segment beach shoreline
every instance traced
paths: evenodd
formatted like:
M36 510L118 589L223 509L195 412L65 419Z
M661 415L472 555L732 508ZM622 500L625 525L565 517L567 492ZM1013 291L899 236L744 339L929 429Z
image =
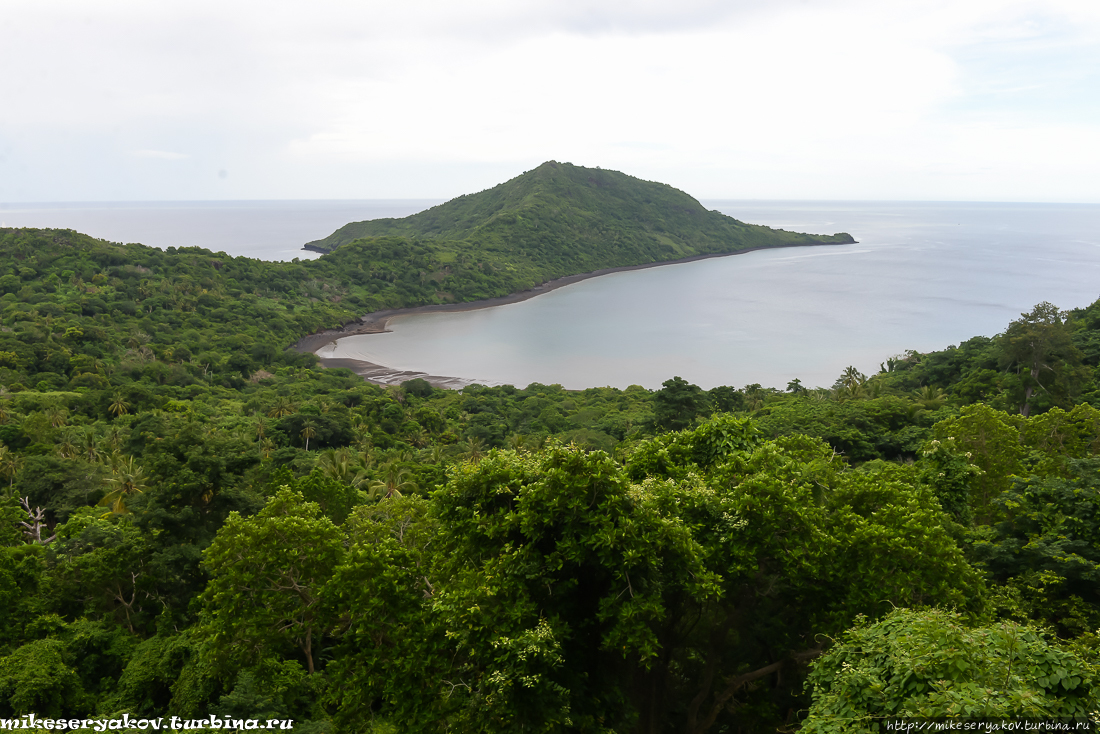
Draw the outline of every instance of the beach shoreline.
M706 254L659 262L609 268L564 277L545 282L530 289L492 298L453 304L435 304L371 312L338 329L331 329L305 336L290 347L301 353L314 353L319 357L322 368L349 368L366 381L383 385L398 384L403 381L419 378L424 379L434 386L449 389L459 389L470 384L486 384L473 379L431 375L426 373L398 370L362 360L322 356L321 352L331 346L330 353L335 350L337 341L346 337L365 334L387 333L389 320L397 316L426 313L451 313L478 310L522 302L569 285L605 275L686 263L715 258L735 256L763 250L799 247L845 246L853 243L829 243L821 242L748 248L728 253Z

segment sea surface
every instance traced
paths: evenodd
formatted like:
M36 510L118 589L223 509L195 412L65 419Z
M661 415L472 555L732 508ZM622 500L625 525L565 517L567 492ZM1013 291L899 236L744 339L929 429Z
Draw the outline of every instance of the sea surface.
M559 383L568 388L641 385L654 389L675 374L702 386L759 384L781 388L797 377L807 386L829 386L849 364L871 375L889 357L911 349L926 351L944 348L976 335L992 336L1044 299L1064 309L1087 305L1100 296L1100 205L866 202L704 201L704 205L748 222L813 233L849 232L860 242L856 245L773 250L615 274L584 281L521 303L464 313L412 315L390 320L391 333L343 338L332 356L361 359L390 367L497 384ZM439 200L369 200L361 201L280 201L0 204L0 226L69 228L106 239L162 247L199 246L233 255L276 261L317 256L299 248L351 221L404 216L437 204Z
M908 350L939 350L977 335L993 336L1041 300L1065 309L1084 306L1100 297L1100 205L959 203L707 201L703 204L747 222L812 233L850 232L858 241L856 245L779 249L614 274L584 281L520 303L471 312L401 316L390 321L392 333L344 338L328 356L360 359L399 369L472 379L487 384L557 383L569 388L640 385L653 389L675 374L703 387L760 385L783 388L796 377L806 386L830 386L849 364L870 375L888 358Z
M301 250L302 244L325 237L349 222L388 217L404 217L442 202L438 200L351 200L335 201L310 200L306 201L239 201L0 204L0 227L67 228L113 242L139 243L160 248L197 246L231 255L273 261L317 258L319 254Z

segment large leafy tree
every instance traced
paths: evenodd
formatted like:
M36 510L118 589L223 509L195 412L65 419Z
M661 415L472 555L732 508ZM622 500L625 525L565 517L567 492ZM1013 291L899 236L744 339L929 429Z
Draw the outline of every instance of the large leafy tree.
M721 593L696 608L683 609L668 677L670 690L684 690L684 698L668 706L669 723L679 718L685 731L701 734L721 724L749 729L762 718L781 720L799 704L797 689L800 667L823 650L826 634L837 634L860 612L877 616L897 604L980 604L981 583L943 527L940 506L930 492L917 486L911 470L886 465L873 472L851 472L826 445L803 436L765 443L747 455L733 455L713 470L693 503L680 498L681 513L707 551L707 566L721 577ZM762 680L784 681L784 685L759 686Z
M677 515L659 510L659 498L676 489L671 481L632 486L621 467L604 454L554 446L539 456L495 451L477 463L466 464L434 498L427 516L412 498L386 498L376 508L359 510L349 523L354 543L325 593L340 609L343 659L334 669L342 717L354 720L380 708L408 731L435 731L444 726L467 732L628 730L637 714L636 698L648 688L643 679L652 664L664 669L662 638L670 599L703 598L716 592L714 575L703 566L703 550Z
M1042 475L1050 474L1068 476L1066 459L1082 459L1094 454L1100 449L1100 409L1085 403L1074 406L1070 411L1055 408L1029 419L1021 426L1022 434L1021 440L1033 451L1033 472Z
M710 401L707 394L700 388L677 376L662 383L662 389L656 392L654 396L655 425L664 430L680 430L690 427L698 416L705 415L710 410Z
M901 608L875 624L864 618L817 661L807 683L814 699L801 731L811 734L838 734L888 731L887 721L899 718L1037 718L1094 716L1100 700L1100 676L1095 663L1056 645L1035 629L1008 622L985 627L970 627L960 615L939 611L913 611Z
M333 707L338 724L352 731L373 711L380 710L399 723L404 731L432 731L438 729L451 705L462 699L449 696L465 684L450 675L453 649L439 615L434 613L433 600L439 579L436 572L438 525L427 516L428 502L414 497L396 497L358 508L345 525L350 548L325 589L322 598L335 623L334 659L325 672L331 682L326 701Z
M437 592L433 607L444 620L460 655L457 676L471 687L457 694L463 702L457 721L469 721L464 730L502 731L572 725L582 730L626 726L637 710L630 700L629 680L644 685L645 671L663 661L662 629L667 626L670 599L703 599L716 592L715 577L703 566L704 551L676 513L661 512L662 497L675 488L669 484L631 485L621 468L601 452L589 454L574 449L554 448L540 456L527 458L510 453L494 454L456 476L437 500L437 517L446 529L444 576L451 581Z
M314 503L306 502L301 494L284 488L276 493L259 513L251 519L232 513L204 555L204 565L212 577L203 594L203 615L198 630L218 664L254 665L266 657L297 652L311 675L317 668L316 650L331 626L320 602L321 587L330 579L343 554L342 534Z
M118 620L131 632L149 628L162 608L157 580L149 569L150 540L126 517L103 517L100 509L85 508L77 513L58 529L58 539L47 547L48 570L46 590L54 609L73 616L85 615Z
M988 523L996 518L999 511L993 501L1011 486L1012 477L1022 473L1026 450L1022 442L1020 429L1026 422L1020 415L1012 415L980 404L963 408L959 415L937 423L934 427L934 434L942 446L953 446L952 452L961 452L969 463L979 468L982 472L969 478L969 498L973 517L979 523Z
M1100 535L1100 458L1090 458L1067 460L1063 476L1020 478L999 500L1007 519L996 526L992 536L974 544L978 557L985 561L995 578L1002 582L1029 581L1033 587L1041 580L1045 599L1039 617L1064 633L1076 634L1093 630L1100 621Z
M409 731L434 731L445 724L466 731L632 731L649 734L674 729L699 734L724 726L745 727L799 705L798 681L803 664L821 652L826 634L840 633L858 612L881 615L894 604L981 604L981 583L943 527L940 505L909 468L882 466L875 472L851 472L827 445L804 437L762 443L746 422L724 415L688 432L662 437L637 448L624 468L602 453L555 447L537 456L498 451L461 468L423 510L389 510L413 499L385 500L349 519L352 547L325 590L339 621L340 662L331 668L340 715L351 721L376 711L390 715Z
M72 665L72 657L64 642L54 637L34 641L22 646L0 661L0 716L9 717L33 712L45 717L87 713L92 707L78 674Z
M1005 368L1016 375L1017 380L1012 392L1019 406L1020 413L1026 417L1037 407L1045 408L1068 403L1085 374L1081 367L1082 356L1071 340L1071 330L1063 313L1049 302L1042 302L1009 326L1001 338L1002 362Z

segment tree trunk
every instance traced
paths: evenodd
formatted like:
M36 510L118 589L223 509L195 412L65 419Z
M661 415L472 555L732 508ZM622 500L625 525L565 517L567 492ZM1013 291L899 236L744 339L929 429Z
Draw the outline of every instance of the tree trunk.
M634 728L635 734L661 734L666 713L666 706L668 671L674 646L666 643L661 645L661 651L657 659L648 670L643 669L635 672L633 689L638 712L638 719Z
M685 734L692 734L700 729L698 719L700 711L710 693L721 664L721 653L724 648L729 632L741 616L736 608L732 608L727 611L726 616L722 623L713 629L710 635L710 650L706 657L706 662L699 691L689 704L685 726Z
M777 672L788 664L805 662L821 654L823 646L793 654L793 655L750 672L730 678L725 681L725 687L715 695L714 702L705 718L701 721L689 720L684 734L704 734L715 722L718 716L725 707L730 698L740 689L749 683Z
M312 654L312 627L307 627L305 640L302 649L307 661L307 666L308 672L311 676L315 671L314 662Z
M1029 417L1030 409L1029 401L1034 393L1034 389L1032 385L1029 385L1025 390L1025 399L1020 411L1025 418ZM1033 381L1037 382L1038 369L1038 365L1033 365L1030 371L1030 375Z

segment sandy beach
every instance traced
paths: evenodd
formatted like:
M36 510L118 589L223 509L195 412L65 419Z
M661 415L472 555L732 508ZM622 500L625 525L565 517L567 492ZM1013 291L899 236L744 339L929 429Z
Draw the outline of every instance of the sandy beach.
M424 379L434 386L449 389L460 389L470 384L483 384L473 379L432 375L422 372L402 371L361 360L325 356L325 352L332 354L339 339L359 334L385 333L390 319L396 316L409 314L463 312L522 302L529 299L575 283L613 273L639 270L715 258L736 256L760 250L799 247L845 246L836 242L749 248L729 253L709 254L647 264L609 268L564 277L549 281L527 290L493 298L454 304L437 304L372 312L365 315L341 328L322 331L302 338L291 347L298 351L316 353L323 368L349 368L368 382L385 385L396 384L416 378Z

